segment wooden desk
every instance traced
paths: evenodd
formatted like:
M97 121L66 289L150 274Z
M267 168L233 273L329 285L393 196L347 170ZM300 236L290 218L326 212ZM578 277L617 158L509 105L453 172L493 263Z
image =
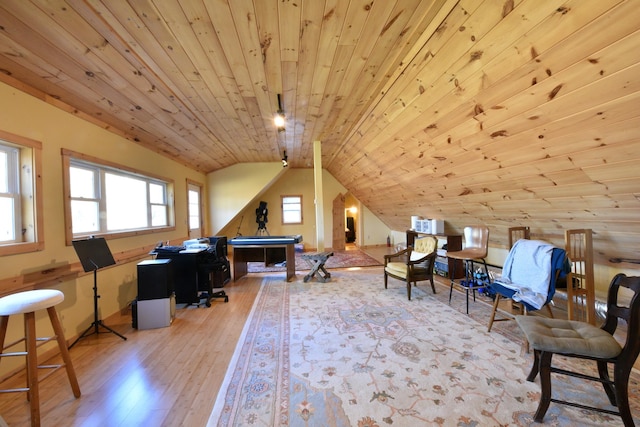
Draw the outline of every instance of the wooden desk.
M231 239L227 243L233 247L234 282L247 274L247 262L264 262L265 266L271 263L286 260L286 281L289 281L295 277L295 244L302 241L302 235L295 235L291 236L242 236Z

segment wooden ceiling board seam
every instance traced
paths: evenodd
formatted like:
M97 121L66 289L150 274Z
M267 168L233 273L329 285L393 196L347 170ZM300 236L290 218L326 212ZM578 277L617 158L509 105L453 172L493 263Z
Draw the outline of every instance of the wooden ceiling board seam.
M335 95L326 93L327 87L334 65L338 49L339 33L345 25L344 21L349 2L334 0L327 0L325 6L320 23L320 32L318 48L315 52L315 67L312 72L309 89L311 96L307 105L307 114L317 119L312 124L313 128L302 135L313 139L322 137L313 130L313 129L328 120L320 111L323 102L331 102ZM326 153L328 142L322 140L323 153ZM313 141L308 142L310 149Z
M330 102L324 102L318 114L328 119L323 127L333 128L339 115L330 113L337 111L344 111L343 106L351 99L358 97L359 87L366 87L367 83L363 76L371 75L371 70L378 74L385 75L392 66L393 50L385 48L379 44L381 39L386 39L388 45L396 44L414 9L412 3L404 2L400 6L398 2L376 2L367 10L363 28L352 52L348 58L344 56L346 64L343 74L338 76L337 69L341 67L333 65L327 86L329 93L335 93L334 97L330 98ZM339 146L339 141L334 141L329 136L328 140L333 148ZM360 83L354 86L354 80ZM327 156L331 157L330 151Z
M254 2L254 8L256 12L256 22L258 34L260 38L260 44L262 59L265 69L266 86L271 96L271 100L275 103L270 117L271 119L276 112L277 104L274 100L276 99L276 95L283 92L282 87L281 61L282 61L280 50L280 24L278 14L278 0L259 0ZM305 10L306 3L302 3L302 9ZM320 2L312 2L312 4L316 4Z
M326 119L310 112L310 107L322 103L323 95L312 92L313 74L316 67L318 47L320 40L325 7L325 1L303 3L301 18L303 22L300 39L300 50L298 58L298 70L296 78L296 98L293 102L296 106L292 113L296 122L295 138L296 150L293 157L307 167L313 165L313 141L317 140L317 136L313 134L313 124L318 121ZM297 126L305 126L301 133ZM300 117L306 118L302 124ZM307 153L307 157L303 157L302 153Z
M487 102L486 96L495 93L496 91L487 89L477 94L476 98L479 105L483 105L486 107L483 108L484 114L489 114L490 108L493 102ZM511 81L503 76L501 76L502 80L500 79L502 88L514 88L518 87L515 81ZM453 125L448 123L442 118L436 122L438 129L442 129L444 130L449 129ZM452 111L450 115L453 119L458 120L464 116L462 113L462 103L456 111ZM498 101L494 96L494 102L496 103L502 102L504 98ZM468 105L467 111L471 110L472 105ZM530 82L527 82L525 87L530 86ZM504 109L504 106L500 104L500 109ZM559 57L568 56L560 54ZM522 83L526 81L521 79ZM431 137L435 137L433 133ZM584 46L584 43L579 44ZM541 56L546 54L542 53ZM509 89L511 90L513 93L513 89Z
M379 139L396 137L395 132L400 129L406 131L408 123L414 120L420 114L420 110L429 111L433 110L433 108L437 108L438 112L443 110L446 111L445 105L455 105L455 103L445 101L448 99L456 99L458 94L463 94L469 98L471 94L466 94L464 90L459 90L462 85L458 87L451 85L451 77L443 72L439 78L439 83L435 83L430 87L439 87L442 94L443 90L449 90L450 93L446 96L442 95L438 100L438 95L434 96L433 91L428 91L421 97L432 98L433 100L432 104L428 107L412 110L410 105L406 106L403 111L403 115L402 119L394 121L393 129L380 130L385 121L378 120L376 123L378 127L375 133L379 135ZM482 43L490 43L480 36L474 48L482 47ZM461 58L465 58L461 65L459 60L456 62L462 67L464 63L469 63L467 58L464 54ZM426 120L420 126L421 128L433 122ZM519 19L519 15L512 13L506 16L516 16L512 19ZM491 29L496 28L495 24L490 26ZM485 55L483 54L482 59L485 60ZM539 5L535 5L540 10ZM541 12L540 16L545 16ZM470 47L467 52L471 51ZM502 51L507 50L505 47ZM413 92L419 92L414 90ZM449 87L452 89L447 89Z
M104 9L100 10L100 15L104 19L94 19L96 11L92 10L88 12L86 3L79 2L74 0L70 0L72 7L79 13L92 22L94 27L99 24L102 28L101 35L109 40L109 45L122 54L129 54L137 63L133 65L138 69L147 71L153 78L152 84L153 90L168 92L167 98L179 112L188 116L190 121L195 122L203 117L198 118L199 109L192 104L189 104L189 100L185 97L178 97L175 93L180 93L178 87L172 84L168 77L156 62L138 48L139 45L130 34L131 43L129 43L121 37L116 37L113 33L119 28L126 31L115 19L108 10ZM210 138L217 140L219 145L222 145L221 141L211 135ZM108 17L112 17L108 24L105 23ZM230 152L226 150L224 157L228 156Z
M193 26L188 17L184 14L184 10L179 4L170 2L157 2L158 10L172 35L179 42L194 68L213 97L218 100L226 116L232 118L232 123L235 123L235 131L244 134L245 139L251 137L247 131L249 127L237 112L238 105L242 105L243 101L237 91L230 91L226 89L218 76L213 69L209 60L202 50L202 46L195 34Z
M151 43L155 46L162 46L162 43L150 31L143 29L149 27L144 27L142 21L136 22L134 18L146 19L151 26L156 25L156 30L160 28L169 31L160 19L154 20L148 18L152 15L152 9L147 12L140 10L135 10L131 9L123 10L121 7L120 13L126 15L119 18L111 14L114 11L110 9L108 14L106 10L101 11L101 16L111 16L118 21L110 23L111 25L120 24L123 20L125 24L133 25L138 34L136 39L130 31L130 38L136 42L127 49L137 52L136 46L142 48L146 44ZM193 114L193 120L204 123L202 114L205 110L196 106L199 97L198 92L194 92L195 97L183 96L180 95L184 93L180 86L175 86L171 91L176 100L185 106L181 111ZM185 64L191 62L185 57L177 59L174 57L171 64L176 65L169 68L178 70L177 64ZM219 135L215 135L219 144L222 145L227 157L231 152L228 147L224 145L223 140ZM179 49L171 49L169 57L182 54ZM185 87L193 87L193 81L190 82L185 80L182 84ZM218 128L217 132L225 128L222 123ZM140 36L146 37L143 42L139 41ZM175 44L168 40L167 46L171 46ZM208 108L219 108L221 107L212 106L210 102ZM149 69L157 68L154 66L148 66ZM143 4L136 4L140 8ZM202 81L196 77L195 81ZM162 61L166 62L161 54ZM177 90L178 91L174 96L173 92ZM196 100L196 104L190 103ZM114 2L109 4L113 6ZM154 58L153 64L156 63ZM138 57L142 58L139 54Z
M300 23L301 9L303 6L303 2L289 1L282 1L278 3L278 17L280 24L280 54L282 62L297 62L300 48L300 32L301 28Z
M254 126L258 126L259 134L263 136L263 141L257 144L263 146L256 151L263 151L267 153L274 153L274 143L268 139L272 134L273 116L277 109L277 104L274 100L276 93L270 92L267 82L267 75L264 68L264 59L256 14L253 5L250 1L245 4L241 2L231 2L230 9L237 37L240 48L238 52L228 53L235 55L240 54L244 59L251 82L251 93L261 111L271 111L273 114L260 115L253 118ZM224 31L233 31L233 27ZM280 159L274 156L273 160Z
M376 99L367 103L368 108L356 116L358 120L355 120L343 141L349 141L353 138L356 142L359 138L358 135L363 135L366 130L370 130L376 125L378 121L384 122L384 119L379 117L374 113L379 107L380 102L387 97L391 87L395 84L400 75L410 72L411 65L416 58L419 58L420 51L428 50L430 53L427 58L435 54L428 49L427 45L431 46L439 42L443 43L455 34L459 26L447 24L452 20L458 20L462 22L468 18L468 13L464 8L462 3L454 2L454 7L450 10L446 10L444 16L439 17L445 20L441 23L437 22L437 26L433 32L429 31L424 39L420 41L420 49L418 52L410 51L411 56L403 58L402 63L402 69L398 70L381 84L381 90L377 91ZM479 2L473 3L468 4L473 7L479 6ZM381 126L379 126L372 134L379 135L378 131ZM344 143L340 148L348 151ZM360 99L357 95L350 99ZM350 104L344 107L350 107ZM366 145L370 146L370 142Z

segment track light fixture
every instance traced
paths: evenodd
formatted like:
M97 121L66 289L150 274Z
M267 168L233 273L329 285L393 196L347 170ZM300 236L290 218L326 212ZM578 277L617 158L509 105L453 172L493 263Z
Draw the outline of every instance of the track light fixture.
M281 99L281 95L279 94L277 95L278 105L278 109L276 114L274 118L274 123L279 133L285 130L285 117L286 119L282 106Z
M284 150L284 154L282 160L283 167L287 167L288 165L288 158L286 152L286 150Z

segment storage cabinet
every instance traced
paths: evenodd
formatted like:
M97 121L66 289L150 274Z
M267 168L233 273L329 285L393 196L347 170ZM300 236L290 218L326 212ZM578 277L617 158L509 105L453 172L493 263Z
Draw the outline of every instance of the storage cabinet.
M407 246L413 246L415 239L425 236L432 235L439 239L446 239L447 251L457 251L462 250L462 235L432 234L423 233L412 230L406 230L406 238ZM448 277L450 272L454 271L454 264L455 266L455 275L454 279L463 278L464 276L464 268L462 260L457 260L446 258L446 261L439 256L436 260L437 264L442 265L442 262L446 262L447 271L445 273L442 268L438 268L434 271L441 276ZM446 257L446 253L443 253L442 257Z

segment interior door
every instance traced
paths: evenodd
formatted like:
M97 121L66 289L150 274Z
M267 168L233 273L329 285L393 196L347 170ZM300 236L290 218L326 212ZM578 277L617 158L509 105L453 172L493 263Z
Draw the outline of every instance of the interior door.
M333 216L332 245L332 250L345 250L345 195L339 194L333 201L332 216Z

